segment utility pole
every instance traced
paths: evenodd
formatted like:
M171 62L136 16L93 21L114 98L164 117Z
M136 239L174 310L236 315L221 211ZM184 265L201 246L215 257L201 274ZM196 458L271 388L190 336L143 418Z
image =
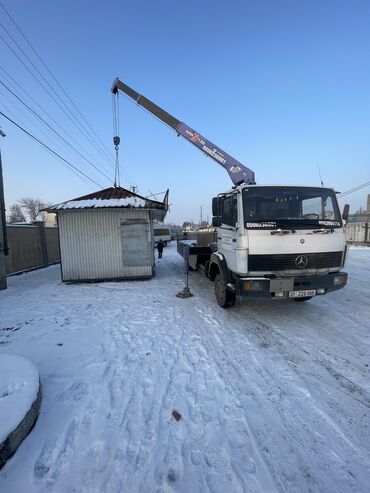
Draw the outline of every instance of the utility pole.
M6 228L5 205L4 195L3 180L2 171L1 148L0 150L0 289L7 289L6 270L6 266L5 257L8 253L7 235ZM5 138L6 134L0 129L0 136Z

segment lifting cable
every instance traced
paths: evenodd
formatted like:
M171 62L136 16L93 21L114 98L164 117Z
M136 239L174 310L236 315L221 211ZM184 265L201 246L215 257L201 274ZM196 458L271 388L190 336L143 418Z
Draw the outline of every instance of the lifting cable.
M113 140L115 151L116 156L115 167L115 172L114 187L120 186L120 177L119 154L119 146L120 142L119 131L119 93L117 92L116 94L112 94L112 100L113 122Z

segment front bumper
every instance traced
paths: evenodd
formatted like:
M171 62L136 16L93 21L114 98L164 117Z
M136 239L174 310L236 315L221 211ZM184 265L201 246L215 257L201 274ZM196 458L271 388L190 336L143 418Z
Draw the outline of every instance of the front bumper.
M313 276L303 277L293 276L284 278L268 277L248 277L238 278L233 286L237 295L246 296L275 298L278 299L288 299L292 297L303 297L305 294L297 295L293 293L303 292L307 292L307 296L322 295L343 288L347 282L348 274L343 271L338 273L331 273L320 276Z

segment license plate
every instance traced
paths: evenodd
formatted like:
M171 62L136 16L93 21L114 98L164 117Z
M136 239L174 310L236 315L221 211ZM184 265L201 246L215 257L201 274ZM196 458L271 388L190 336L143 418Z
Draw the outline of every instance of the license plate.
M299 290L295 291L290 291L289 294L289 298L296 298L307 297L316 295L316 290Z

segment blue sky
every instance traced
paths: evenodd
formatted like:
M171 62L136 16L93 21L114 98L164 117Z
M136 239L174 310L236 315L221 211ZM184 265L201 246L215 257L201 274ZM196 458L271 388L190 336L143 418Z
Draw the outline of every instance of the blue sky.
M88 2L84 0L56 2L33 0L1 0L67 92L111 152L113 163L111 83L116 76L201 133L254 171L258 183L319 184L318 165L325 184L343 192L370 180L370 29L370 1L186 1ZM201 205L204 218L211 215L211 197L231 187L231 182L226 171L128 100L120 96L120 136L121 185L127 187L135 183L143 196L170 188L171 212L167 220L181 223L186 220L199 221ZM79 179L57 160L0 116L0 125L8 136L1 141L7 207L22 196L33 196L52 203L63 201L92 191L98 187ZM33 79L1 40L0 65L45 108L112 178L111 183L42 128L4 88L0 88L0 108L106 188L112 184L114 172ZM365 205L369 187L343 199L351 204L352 211ZM21 37L0 8L0 21L26 49ZM0 80L9 83L0 70ZM14 84L12 89L26 99Z

